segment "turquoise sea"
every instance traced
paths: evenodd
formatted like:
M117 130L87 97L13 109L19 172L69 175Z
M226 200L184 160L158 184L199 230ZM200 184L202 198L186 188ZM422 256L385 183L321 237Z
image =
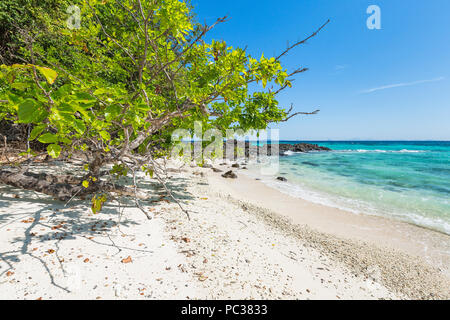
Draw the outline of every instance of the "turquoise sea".
M273 177L263 178L264 182L292 195L308 200L341 208L358 213L386 216L450 234L450 142L398 141L341 141L337 142L323 141L306 141L331 148L333 152L292 153L288 156L280 157L280 175L288 178L288 183L277 182ZM280 141L280 143L298 143L302 141Z

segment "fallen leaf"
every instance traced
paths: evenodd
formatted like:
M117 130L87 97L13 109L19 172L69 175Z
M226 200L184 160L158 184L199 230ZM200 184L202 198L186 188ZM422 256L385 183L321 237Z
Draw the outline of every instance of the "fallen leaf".
M51 249L50 249L46 251L50 254L51 254L55 252L55 250Z
M87 258L82 262L86 263L89 262L89 259Z
M122 260L121 262L124 263L131 263L132 261L132 259L129 255L128 257Z
M6 277L7 275L8 277L13 275L15 273L10 271L9 271L6 273Z
M186 237L183 237L182 240L187 243L191 242L190 241L190 239Z
M208 279L208 276L202 275L200 275L198 279L198 280L202 282Z

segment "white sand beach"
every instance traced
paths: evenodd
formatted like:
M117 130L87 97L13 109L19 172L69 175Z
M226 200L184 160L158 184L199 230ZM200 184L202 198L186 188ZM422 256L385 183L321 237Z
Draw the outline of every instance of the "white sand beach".
M157 182L147 177L141 179L141 188L147 192L149 200L141 203L152 219L148 219L132 202L120 205L116 202L108 203L100 214L92 215L88 201L74 200L66 207L42 194L0 186L0 299L406 299L448 299L450 295L448 271L449 236L381 218L356 215L289 197L247 176L238 168L238 179L225 179L210 169L171 163L169 188L189 213L190 221L175 201L171 200ZM215 166L225 171L230 166Z

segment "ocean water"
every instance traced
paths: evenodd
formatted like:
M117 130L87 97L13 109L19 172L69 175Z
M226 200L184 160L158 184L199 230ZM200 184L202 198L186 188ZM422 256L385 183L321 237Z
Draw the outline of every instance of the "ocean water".
M262 181L291 195L311 201L345 209L356 213L386 216L450 234L450 142L373 142L352 141L342 142L319 141L309 142L332 148L333 152L292 153L284 157L280 157L280 171L277 175L287 177L288 183L279 182L273 177L263 176ZM256 165L249 170L251 174L257 174ZM301 141L280 141L280 143L297 143Z

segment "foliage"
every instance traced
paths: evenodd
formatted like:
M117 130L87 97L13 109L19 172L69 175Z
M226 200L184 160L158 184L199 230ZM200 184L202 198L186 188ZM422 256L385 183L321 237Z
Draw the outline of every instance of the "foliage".
M225 22L226 18L218 19L213 26L203 26L196 22L189 4L178 0L89 0L78 1L81 11L81 28L72 30L67 27L64 1L43 1L49 5L57 2L60 14L58 19L44 18L39 32L35 29L23 28L20 33L20 55L26 63L1 66L0 81L0 99L8 102L1 105L0 116L16 123L31 124L33 128L30 137L48 145L47 150L50 156L56 158L64 151L82 150L95 156L88 167L90 176L98 177L100 167L108 163L115 165L114 174L123 175L125 163L133 162L139 169L156 155L151 146L169 149L171 133L178 128L193 129L193 121L201 121L204 130L214 127L224 131L229 128L241 129L245 131L265 129L270 122L286 121L289 113L279 106L276 96L281 90L291 86L291 76L306 69L299 69L289 73L281 64L279 58L267 58L263 55L258 59L251 57L244 49L235 48L223 41L204 42L204 35L217 24ZM260 84L255 92L248 89L252 83ZM9 3L6 10L14 11ZM148 172L154 172L146 166Z

